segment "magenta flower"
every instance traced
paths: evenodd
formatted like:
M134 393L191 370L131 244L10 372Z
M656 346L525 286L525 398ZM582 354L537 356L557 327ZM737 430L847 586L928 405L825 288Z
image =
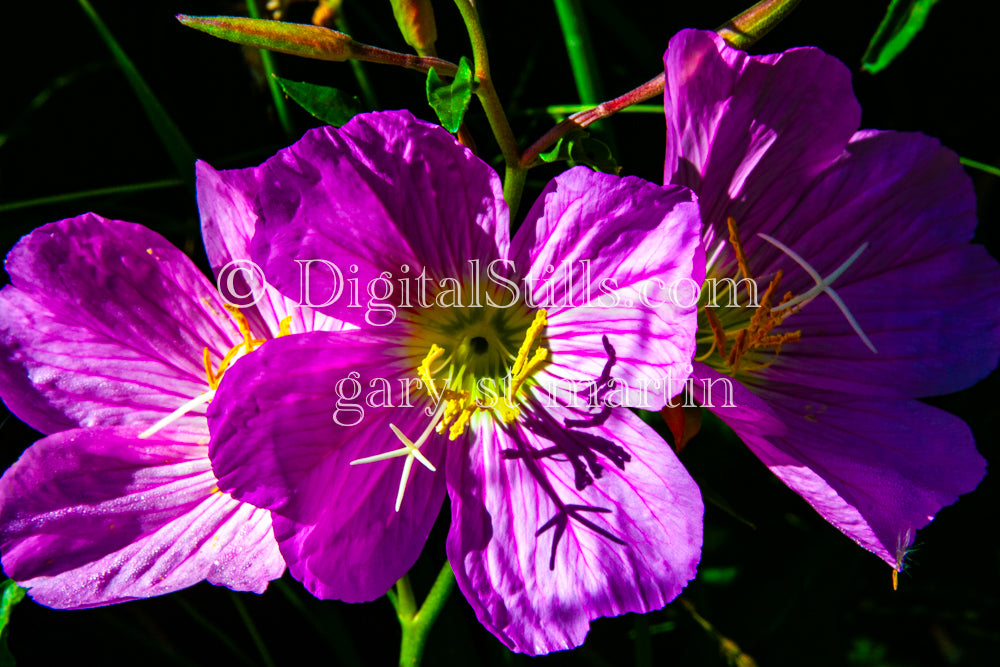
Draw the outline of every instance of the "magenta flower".
M850 538L899 570L916 531L981 480L985 466L963 421L914 399L959 390L986 376L996 364L1000 350L1000 270L982 247L969 244L976 223L973 190L954 153L921 134L857 130L861 112L851 90L850 72L837 60L813 48L793 49L781 54L753 57L729 47L713 33L684 30L672 39L665 55L667 139L665 183L687 185L698 193L709 260L707 288L702 295L696 377L735 376L739 381L735 408L712 410L733 428L770 469ZM752 306L747 282L717 290L717 307L711 307L713 282L756 278L759 308Z
M35 429L50 435L31 446L0 480L0 545L4 572L28 589L35 601L57 608L89 607L168 593L204 580L234 589L260 592L285 570L272 531L270 514L220 492L208 458L209 433L203 410L226 366L279 331L278 297L262 299L250 320L271 322L273 327L250 324L240 314L228 314L219 294L190 260L159 235L143 227L89 214L43 226L22 239L6 258L12 284L0 291L0 394L10 410ZM206 235L213 264L225 264L226 247L241 248L246 239L235 221L208 207ZM315 325L308 313L298 313L284 324L298 331Z
M576 169L550 182L512 242L497 174L440 128L414 119L407 111L360 115L341 129L317 129L257 168L221 173L221 182L243 191L260 220L250 251L271 282L288 294L328 303L323 312L359 325L355 332L307 334L273 341L228 372L209 411L212 462L223 490L273 512L276 537L292 574L318 597L360 602L381 596L414 564L448 491L452 518L446 549L459 586L483 624L513 650L536 654L580 645L593 618L658 609L676 596L694 574L702 540L702 502L693 481L655 432L620 405L627 386L685 377L694 349L695 308L666 303L657 309L632 304L648 279L687 282L703 279L696 207L688 191ZM546 280L571 266L577 273L572 280ZM548 393L559 382L580 392Z

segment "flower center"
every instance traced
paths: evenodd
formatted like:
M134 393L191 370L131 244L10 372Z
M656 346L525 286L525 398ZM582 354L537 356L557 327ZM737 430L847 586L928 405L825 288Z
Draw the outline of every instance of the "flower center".
M524 387L534 382L534 374L548 359L548 349L543 347L542 334L547 323L546 310L540 309L532 314L519 303L506 308L489 306L450 309L434 308L414 316L412 334L408 349L420 362L414 367L422 389L434 407L428 423L418 438L412 440L393 423L389 426L404 446L399 449L352 461L351 466L405 456L395 507L399 511L413 461L417 460L431 471L436 469L419 451L433 433L446 434L453 442L465 433L480 412L511 425L519 416L518 395ZM510 351L519 339L517 353Z
M758 235L789 257L817 283L811 289L797 296L788 291L778 300L779 288L784 273L778 269L758 302L758 284L752 274L739 237L739 231L733 217L727 221L730 243L737 260L737 272L732 278L719 275L719 271L711 269L699 299L699 324L697 360L704 362L720 372L735 376L767 368L777 359L783 345L801 340L801 331L773 332L789 317L798 312L821 293L825 293L834 301L856 333L873 353L878 352L832 286L833 282L849 268L869 245L865 244L825 279L796 252L781 242L764 233ZM727 307L719 304L719 296L730 299ZM721 293L717 287L721 284L726 285ZM740 287L745 301L740 302Z

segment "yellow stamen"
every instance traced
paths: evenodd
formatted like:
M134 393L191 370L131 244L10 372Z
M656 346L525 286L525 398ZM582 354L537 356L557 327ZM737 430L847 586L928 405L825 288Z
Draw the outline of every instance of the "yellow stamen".
M445 349L433 343L428 353L418 368L418 376L424 382L429 394L436 400L441 400L435 386L430 367L432 363L441 357L445 353Z
M528 353L538 338L541 331L547 324L547 314L545 309L541 309L536 312L532 323L526 332L525 339L519 349L517 356L511 369L511 375L516 378L521 372L522 368L526 362Z
M471 416L477 409L476 403L471 403L463 408L455 422L451 427L449 431L449 440L454 441L465 432L468 423Z
M545 309L541 309L536 312L532 323L529 327L510 371L510 389L508 393L509 399L503 397L495 407L502 421L507 424L511 423L519 416L520 412L515 403L517 393L527 378L547 360L548 349L539 347L529 359L528 355L533 345L540 340L541 331L547 324L547 313Z
M717 317L712 310L707 307L703 309L713 334L714 340L714 347L718 349L720 356L726 357L726 336L723 328Z
M727 225L729 233L729 240L734 249L736 256L739 269L745 278L752 280L752 276L749 271L747 259L739 239L738 228L734 217L727 217Z

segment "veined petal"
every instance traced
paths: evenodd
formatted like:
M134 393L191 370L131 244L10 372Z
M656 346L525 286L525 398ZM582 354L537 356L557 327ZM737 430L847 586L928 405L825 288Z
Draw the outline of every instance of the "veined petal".
M251 245L252 258L264 268L268 281L295 301L318 304L334 299L319 311L360 325L366 308L349 306L350 294L346 281L357 279L363 302L373 297L364 291L386 271L393 278L416 278L425 268L432 282L447 278L462 280L469 275L471 259L481 259L483 270L492 259L504 256L508 245L508 219L500 182L495 172L440 127L421 122L405 111L358 115L339 130L329 127L309 131L301 140L252 171L260 186L258 198L261 221ZM399 304L402 290L394 286L395 293L385 300ZM436 290L431 282L427 295L432 299ZM308 295L302 273L309 276Z
M748 431L743 423L729 419L729 410L717 407L712 411L727 422L768 467L838 529L897 569L902 567L906 549L912 544L916 530L928 524L940 509L955 502L960 495L974 489L985 473L985 462L976 450L970 430L959 418L914 400L867 398L833 392L805 391L801 388L771 383L753 389L788 427L782 436Z
M694 575L701 549L703 504L698 489L666 443L627 410L614 410L599 421L565 408L552 416L536 409L523 426L505 432L487 418L476 423L480 434L465 457L449 456L447 473L453 520L446 547L458 584L483 624L512 650L536 655L581 645L593 618L659 609L675 597ZM581 487L579 464L584 465L593 480Z
M832 300L822 294L787 321L786 328L802 331L802 340L786 347L766 375L771 379L838 391L901 397L926 396L959 390L986 376L996 365L1000 352L1000 265L980 246L969 245L975 225L975 200L970 181L954 153L941 147L937 140L917 134L866 131L855 136L845 156L826 171L774 233L825 276L865 242L869 245L859 258L835 283L835 288L879 353L869 351ZM753 270L769 276L781 267L787 277L781 286L801 294L814 282L786 256L757 238L746 244Z
M205 247L213 272L224 294L249 319L253 331L263 337L273 337L278 333L281 320L291 316L289 330L293 333L320 330L332 331L342 329L345 324L297 303L266 283L266 273L251 264L249 247L260 217L258 198L259 182L254 178L253 169L218 171L202 161L196 163L198 203ZM254 305L249 305L259 295Z
M138 440L132 427L74 429L54 434L32 445L0 480L0 541L4 571L26 588L35 600L50 607L77 609L170 593L205 579L238 590L264 591L268 581L279 578L285 568L272 533L269 514L218 491L204 445L164 440Z
M852 92L850 72L840 61L814 48L792 49L780 54L753 57L730 47L714 32L683 30L673 37L664 56L667 134L664 182L691 187L698 194L710 249L715 238L727 239L726 217L733 216L743 229L769 233L796 203L806 187L830 163L839 156L860 123L860 108Z
M226 374L208 413L212 432L211 458L221 487L239 498L274 511L276 537L291 571L315 596L357 602L378 598L415 563L444 499L444 477L417 466L411 471L399 512L394 508L404 462L402 457L351 466L352 461L401 448L402 444L389 427L391 422L414 439L430 421L425 403L412 396L410 406L404 404L401 381L414 371L392 355L393 346L379 329L376 335L369 331L321 332L285 337L267 343ZM433 439L420 450L440 471L446 454L439 439Z
M611 356L615 357L611 375L631 388L674 381L675 392L680 390L680 381L688 376L695 345L693 333L697 327L696 299L704 277L705 257L700 239L701 221L692 193L684 188L660 188L636 178L621 178L578 167L555 178L540 195L512 243L511 259L523 276L524 300L547 308L546 346L552 351L547 371L557 381L578 382L595 381L603 375ZM664 402L645 403L633 399L623 404L658 409ZM656 393L669 393L665 386Z
M217 362L240 338L236 325L224 309L215 290L187 257L156 233L141 226L88 214L43 226L22 239L7 256L6 267L13 283L0 291L0 395L9 408L25 422L44 433L80 426L153 423L208 388L202 354L207 346ZM191 435L204 433L203 416L191 415L175 426Z

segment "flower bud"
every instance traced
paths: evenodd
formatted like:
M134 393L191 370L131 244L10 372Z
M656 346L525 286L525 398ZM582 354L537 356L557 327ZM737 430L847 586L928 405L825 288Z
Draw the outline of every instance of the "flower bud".
M399 28L406 42L416 50L420 56L436 56L434 46L437 36L437 31L433 11L430 0L390 0L395 18Z

